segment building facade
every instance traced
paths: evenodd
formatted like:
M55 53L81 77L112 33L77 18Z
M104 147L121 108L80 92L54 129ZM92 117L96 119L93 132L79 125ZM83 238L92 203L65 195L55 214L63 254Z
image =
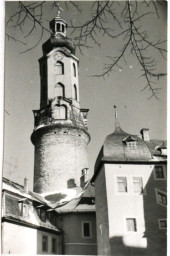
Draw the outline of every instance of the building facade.
M98 255L113 255L117 256L146 255L158 255L165 256L166 254L167 205L167 158L166 145L164 141L149 140L149 129L142 129L141 132L142 137L129 134L123 131L120 126L116 114L116 127L114 132L106 137L104 144L99 154L95 167L95 172L91 182L95 182L96 205L96 217L97 235Z

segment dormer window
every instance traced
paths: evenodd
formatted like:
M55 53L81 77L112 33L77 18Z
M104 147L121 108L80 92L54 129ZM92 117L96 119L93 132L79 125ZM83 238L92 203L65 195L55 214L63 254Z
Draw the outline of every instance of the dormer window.
M137 140L134 136L130 135L128 137L124 138L122 142L124 142L126 144L127 148L132 149L136 149L137 147Z
M131 149L136 149L137 148L137 144L136 141L132 141L130 142L126 142L127 147Z
M20 211L20 215L24 217L25 217L29 215L29 210L28 201L26 199L22 199L18 201L18 203Z

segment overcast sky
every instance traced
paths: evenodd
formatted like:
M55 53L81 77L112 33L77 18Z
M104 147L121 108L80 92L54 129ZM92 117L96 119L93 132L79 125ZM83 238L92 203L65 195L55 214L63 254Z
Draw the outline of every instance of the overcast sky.
M100 48L89 40L88 44L94 47L85 49L82 56L78 50L75 55L80 59L79 72L80 98L81 108L89 108L88 122L89 132L91 136L91 141L88 146L89 166L92 175L95 162L97 156L106 136L114 131L114 105L118 106L118 115L122 129L131 134L139 135L142 128L149 128L151 139L166 139L166 120L167 116L166 103L166 77L157 81L157 86L162 88L159 95L159 101L154 99L148 100L149 94L148 90L141 91L146 84L145 80L141 78L140 68L134 56L128 53L126 57L126 63L122 62L121 67L117 69L104 79L91 76L95 74L99 74L102 70L103 64L107 62L106 56L117 56L122 42L116 42L101 34L98 34L98 40L101 44ZM39 109L40 97L40 85L38 60L42 55L41 44L50 37L46 33L39 46L28 52L21 54L20 52L27 48L21 44L17 43L12 40L6 40L5 47L5 129L4 152L4 176L22 184L24 177L28 177L29 181L30 189L32 189L34 158L34 147L30 141L30 137L33 130L33 115L32 110ZM149 15L142 25L148 32L152 39L166 39L166 17L164 8L159 8L160 16L159 20L155 15ZM61 6L64 10L62 16L68 23L70 19L74 20L75 24L79 24L83 20L87 20L91 10L89 2L81 2L82 13L78 13L74 8L68 10L61 2ZM150 53L156 58L159 70L166 72L166 62L162 60L161 56L151 51ZM8 2L6 5L6 19L16 10L17 2ZM49 9L44 10L44 20L47 22L56 16L56 10L52 10L49 5ZM33 35L27 39L28 47L31 47L39 36L40 32L38 28ZM22 40L23 34L19 30L12 28L8 31L20 40ZM28 29L27 23L24 30ZM66 31L69 35L70 30ZM113 27L117 25L113 24Z

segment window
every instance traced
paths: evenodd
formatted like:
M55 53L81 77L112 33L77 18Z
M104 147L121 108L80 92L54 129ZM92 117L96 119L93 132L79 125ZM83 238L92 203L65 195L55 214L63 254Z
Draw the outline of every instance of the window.
M73 73L76 78L76 67L74 62L73 64Z
M167 220L165 219L159 219L158 221L159 229L167 229Z
M155 166L155 179L164 179L165 177L164 173L163 166Z
M64 74L64 66L63 62L59 61L57 61L55 65L55 73L56 75L60 75Z
M67 113L66 112L67 108L64 106L55 106L55 108L53 114L53 118L57 120L63 120L67 119Z
M42 236L42 251L44 252L48 252L48 237L46 236Z
M60 83L58 83L55 87L55 97L61 96L64 97L64 85Z
M127 192L127 178L125 177L117 177L117 182L118 192Z
M56 238L52 238L52 253L56 253L57 251L57 239Z
M62 23L62 32L64 32L64 25Z
M156 199L157 203L163 206L166 206L167 204L167 197L166 193L158 189L155 189L156 193Z
M134 193L138 194L142 194L143 192L143 185L142 178L140 177L133 177L133 189Z
M57 23L57 31L60 31L60 23Z
M132 141L130 142L126 142L128 148L132 149L136 149L137 148L137 144L136 141Z
M158 193L158 202L164 205L167 205L167 196L159 192Z
M76 101L77 99L77 88L75 84L74 85L74 97Z
M24 217L27 217L29 214L29 208L28 203L21 201L18 202L18 203L20 211L20 215Z
M130 232L137 232L136 219L134 218L126 218L126 223L127 231Z
M46 211L42 209L40 211L40 218L42 222L45 222L46 220Z
M91 233L91 223L89 222L84 222L82 223L83 231L82 229L83 233L83 238L91 238L92 234Z

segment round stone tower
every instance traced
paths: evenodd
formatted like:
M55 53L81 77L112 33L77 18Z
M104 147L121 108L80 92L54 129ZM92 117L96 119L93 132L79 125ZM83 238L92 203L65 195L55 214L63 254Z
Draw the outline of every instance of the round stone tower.
M50 22L51 36L49 40L42 45L43 55L39 60L41 85L40 94L40 110L33 110L34 116L34 129L31 136L31 140L35 147L34 174L34 192L41 193L52 192L57 190L61 190L77 186L80 186L80 179L82 172L82 170L88 167L87 152L87 145L90 140L90 136L87 130L87 117L88 109L80 109L79 92L78 69L79 60L75 55L75 46L73 42L66 37L67 24L59 15Z

